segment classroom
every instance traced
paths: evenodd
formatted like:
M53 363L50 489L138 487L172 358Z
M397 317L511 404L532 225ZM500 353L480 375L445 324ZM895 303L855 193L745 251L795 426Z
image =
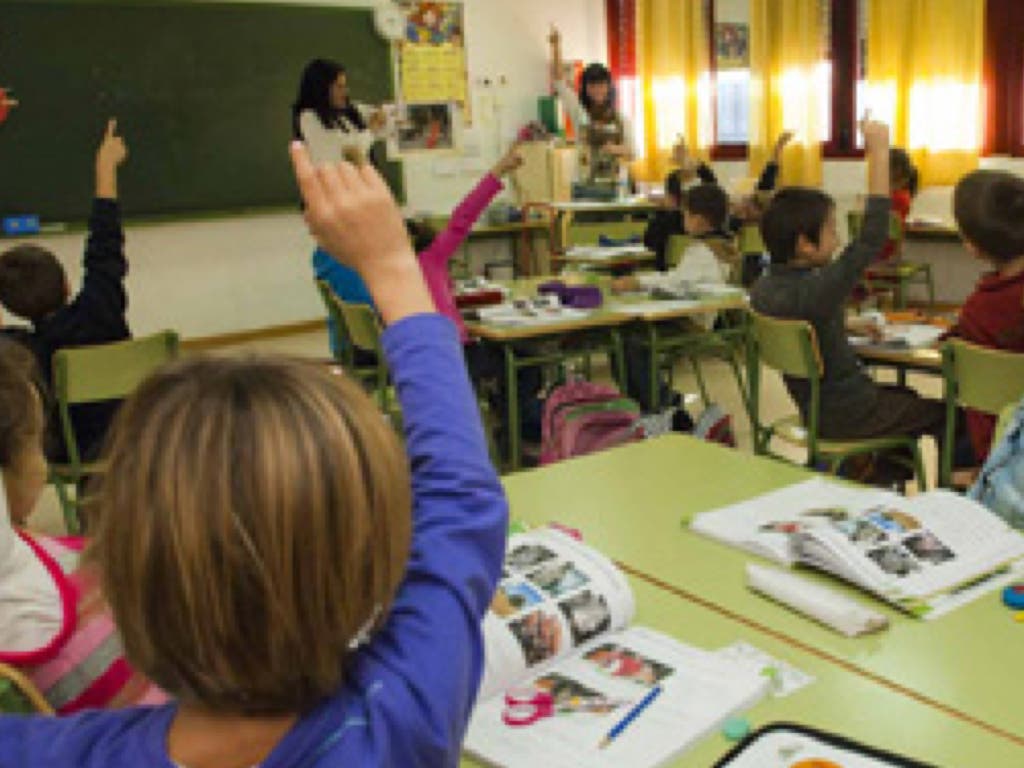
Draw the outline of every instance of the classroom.
M1024 693L1012 682L1024 628L1024 2L1017 0L6 0L0 16L0 767L316 768L339 765L540 768L1017 768L1024 765Z

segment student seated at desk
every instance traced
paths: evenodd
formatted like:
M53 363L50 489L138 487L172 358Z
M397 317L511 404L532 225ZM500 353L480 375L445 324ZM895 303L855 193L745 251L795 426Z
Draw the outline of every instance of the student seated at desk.
M31 323L31 331L19 337L33 353L47 387L52 381L52 357L61 348L95 345L126 340L131 337L126 318L127 298L123 281L128 267L124 252L124 239L118 203L117 178L118 168L127 156L127 149L122 138L116 135L116 120L111 119L95 157L95 192L84 259L84 272L81 291L70 301L67 275L57 257L47 249L33 245L18 245L0 255L0 304L13 314ZM80 453L88 461L96 456L119 402L104 402L72 406L70 412ZM48 421L48 451L52 460L63 460L67 455L55 413Z
M889 230L889 130L884 124L869 121L862 124L869 169L869 191L861 235L833 260L837 242L835 202L827 193L816 189L788 188L777 193L760 223L764 240L772 258L769 272L753 285L750 299L755 310L769 316L806 320L814 327L824 367L821 391L819 431L822 438L835 439L932 435L938 440L944 428L945 404L924 398L909 388L876 384L867 374L848 339L845 319L846 303L868 265L884 245ZM811 391L806 380L786 377L786 387L806 420ZM877 478L888 485L888 478Z
M992 268L980 280L960 310L959 319L950 334L981 346L1024 353L1024 178L1002 171L980 170L971 173L960 180L954 191L954 213L965 247L971 255L987 263ZM975 455L981 461L988 455L995 427L995 416L967 410L967 424Z
M138 704L161 704L168 697L132 670L124 658L123 648L94 573L78 565L84 539L31 534L22 529L34 508L47 479L47 463L41 449L45 417L32 354L12 341L0 339L0 528L0 660L27 675L57 714L70 714L88 709L123 707Z
M663 272L646 273L618 278L612 282L612 291L623 292L659 288L671 290L683 283L703 282L708 283L727 283L737 268L737 253L731 237L724 229L728 213L728 197L722 188L714 184L700 184L687 190L683 196L683 222L686 233L694 239L684 251L677 265Z
M684 225L693 240L684 251L678 264L668 272L645 273L613 279L611 286L614 293L660 289L670 292L684 292L691 283L724 284L737 264L735 247L731 237L722 231L728 212L728 199L722 187L712 184L699 184L686 191L683 204ZM658 402L650 403L650 351L633 341L627 336L625 342L627 389L630 396L639 402L645 412L655 412L667 407L680 397L663 386ZM710 314L697 321L707 330L714 324L715 316Z
M383 340L404 414L405 446L356 383L312 362L275 358L189 358L149 378L126 404L110 441L109 464L96 495L97 534L88 554L100 572L130 659L178 699L174 705L92 713L78 718L0 717L0 754L22 765L91 768L126 766L325 768L337 766L454 766L484 669L481 624L501 574L508 520L505 494L489 459L455 328L436 312L395 203L375 170L344 163L316 170L300 144L291 150L311 227L320 244L360 270L388 327Z

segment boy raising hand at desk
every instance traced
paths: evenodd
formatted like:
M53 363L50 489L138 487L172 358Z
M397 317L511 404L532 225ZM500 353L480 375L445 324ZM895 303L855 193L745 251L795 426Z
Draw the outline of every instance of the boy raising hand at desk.
M18 245L0 255L0 302L6 310L31 323L31 332L19 339L34 353L45 382L52 383L51 361L55 352L61 348L94 345L124 340L131 337L125 316L127 301L124 285L127 265L124 253L124 239L118 203L118 169L127 157L128 151L123 138L117 134L117 120L112 118L108 123L95 157L95 192L84 259L84 274L81 291L70 301L68 278L61 263L51 251L33 244ZM72 407L71 415L80 452L85 457L94 457L119 404L106 402ZM66 448L62 447L52 459L61 459Z
M827 439L856 439L895 436L941 435L944 422L943 403L923 398L910 388L876 384L865 371L847 337L845 307L862 274L887 240L889 223L889 128L882 123L866 120L861 124L868 162L869 184L863 227L860 235L833 260L838 241L834 200L820 189L785 188L774 197L761 222L762 235L771 257L770 271L751 288L752 308L768 316L805 320L814 327L824 365L820 406L820 435ZM808 381L786 376L786 387L806 420L811 400Z

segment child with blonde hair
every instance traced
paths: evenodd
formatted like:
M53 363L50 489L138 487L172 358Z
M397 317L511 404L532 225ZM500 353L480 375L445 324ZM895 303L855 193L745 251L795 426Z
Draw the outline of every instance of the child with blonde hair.
M484 665L481 625L501 572L508 516L505 496L490 461L455 326L436 312L398 210L383 181L371 167L339 163L315 168L300 143L291 150L310 228L322 247L360 272L387 327L381 339L403 411L405 447L357 383L313 362L272 358L184 360L152 377L125 405L115 424L93 514L97 528L89 559L96 564L131 661L178 700L176 706L98 713L73 721L0 717L0 752L25 765L70 766L154 765L192 768L312 768L320 766L455 766Z

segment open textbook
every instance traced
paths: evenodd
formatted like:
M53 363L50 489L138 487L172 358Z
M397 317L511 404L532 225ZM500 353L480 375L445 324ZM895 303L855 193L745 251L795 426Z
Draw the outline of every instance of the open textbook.
M1019 576L1024 556L1024 537L979 504L948 491L936 490L910 498L886 491L858 488L815 478L730 506L697 515L689 524L694 531L760 555L788 567L799 563L831 573L914 615L935 618Z
M688 646L664 635L641 627L628 628L634 612L634 598L624 575L606 557L556 529L544 529L511 536L502 579L484 624L485 674L465 743L468 752L488 765L533 768L624 766L639 768L663 764L718 728L730 716L756 703L767 691L769 682L757 665L743 664L723 655ZM603 738L656 685L663 687L660 696L606 749L598 749ZM525 724L512 716L531 720L529 704L523 713L514 708L517 701L529 701L540 693L553 702L553 712Z

